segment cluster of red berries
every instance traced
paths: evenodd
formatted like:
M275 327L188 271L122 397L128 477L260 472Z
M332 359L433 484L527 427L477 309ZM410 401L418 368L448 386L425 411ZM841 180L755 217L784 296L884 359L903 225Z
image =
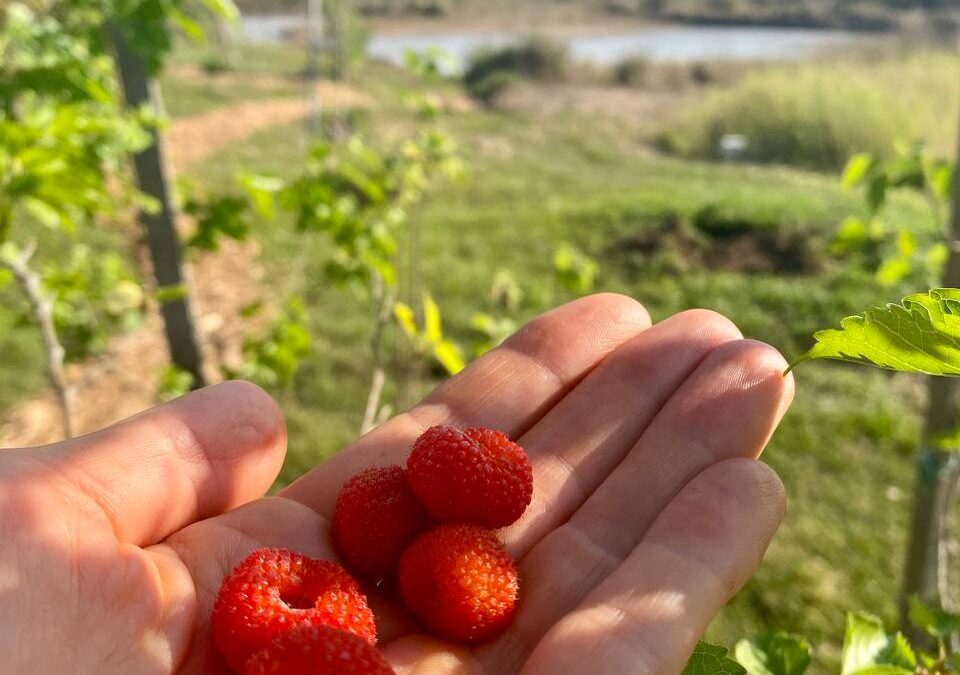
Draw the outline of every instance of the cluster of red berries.
M470 644L493 638L506 628L514 614L520 585L515 565L493 530L516 522L530 503L533 487L531 466L522 448L497 431L480 428L462 430L439 426L428 429L415 443L406 465L367 469L346 481L338 496L333 519L333 541L347 568L358 577L387 589L396 587L407 608L431 631L447 640ZM394 673L376 648L375 619L358 582L341 566L281 549L261 549L251 554L224 580L213 611L214 641L230 668L239 675L383 675Z

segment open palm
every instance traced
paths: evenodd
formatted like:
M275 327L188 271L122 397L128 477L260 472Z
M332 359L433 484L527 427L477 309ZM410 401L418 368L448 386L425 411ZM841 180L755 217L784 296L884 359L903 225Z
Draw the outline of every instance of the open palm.
M522 575L520 604L512 628L494 642L472 649L456 648L429 637L390 599L371 592L384 652L400 674L565 673L672 675L678 673L710 620L754 571L783 514L783 489L773 471L755 461L789 403L793 390L781 357L771 347L743 339L729 320L701 309L678 314L652 327L643 307L623 296L599 295L576 301L537 318L505 343L438 388L418 406L384 424L274 497L262 497L282 464L286 438L281 415L270 399L252 385L229 383L209 388L89 436L52 446L0 452L0 644L4 673L221 674L226 672L210 642L210 609L223 576L252 549L282 545L319 558L336 558L329 540L329 517L340 484L363 467L403 462L413 440L430 425L485 426L502 430L525 446L534 467L534 501L521 521L501 533Z

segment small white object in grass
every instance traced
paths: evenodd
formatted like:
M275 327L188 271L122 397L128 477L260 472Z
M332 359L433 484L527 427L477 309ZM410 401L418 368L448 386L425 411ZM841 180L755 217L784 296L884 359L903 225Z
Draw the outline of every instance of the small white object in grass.
M748 138L741 134L724 134L719 140L719 150L722 158L729 160L742 158L749 146Z

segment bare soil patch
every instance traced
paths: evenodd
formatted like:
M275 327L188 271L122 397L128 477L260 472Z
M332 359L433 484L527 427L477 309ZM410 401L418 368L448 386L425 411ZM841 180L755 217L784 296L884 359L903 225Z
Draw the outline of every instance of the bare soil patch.
M609 258L629 265L642 267L659 260L684 269L694 267L743 273L769 273L801 275L814 274L822 270L823 257L815 244L806 233L782 231L772 227L756 228L747 225L705 232L675 216L667 216L660 225L622 238L609 247L606 252Z

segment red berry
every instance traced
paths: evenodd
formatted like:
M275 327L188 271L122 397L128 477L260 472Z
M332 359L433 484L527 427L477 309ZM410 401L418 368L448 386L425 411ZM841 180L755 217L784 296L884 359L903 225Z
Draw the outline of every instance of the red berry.
M340 566L332 562L314 559L288 550L267 548L255 550L225 578L215 602L212 619L215 643L231 668L238 673L242 673L247 659L251 654L264 648L277 636L299 626L310 625L326 625L354 633L372 644L376 644L376 631L373 615L357 582Z
M410 486L406 470L398 466L367 469L354 476L343 485L337 499L332 524L333 537L338 551L351 571L358 575L377 580L394 573L404 548L429 525L427 515Z
M394 671L377 649L364 640L352 634L326 626L320 625L300 627L279 636L266 647L250 657L243 675L396 675Z
M438 635L455 642L473 643L493 638L507 627L513 616L518 594L519 583L515 564L492 531L475 525L442 525L427 532L410 545L401 559L399 571L400 588L407 607Z
M414 491L435 519L445 522L468 522L495 528L507 526L519 519L530 502L533 486L531 465L522 448L497 431L480 428L468 428L464 432L452 427L434 426L423 433L415 443L407 463L409 479Z

